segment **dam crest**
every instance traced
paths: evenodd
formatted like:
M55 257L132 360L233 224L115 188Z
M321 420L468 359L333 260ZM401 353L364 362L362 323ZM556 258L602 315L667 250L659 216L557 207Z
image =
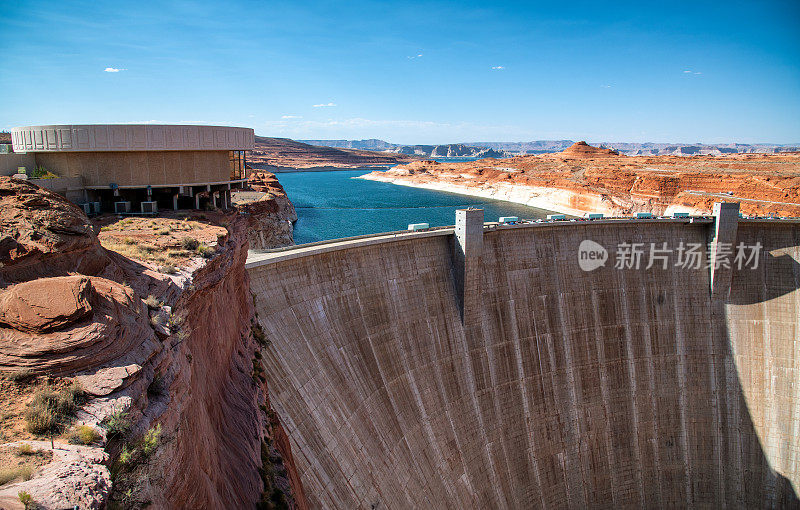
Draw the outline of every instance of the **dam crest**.
M800 290L800 223L790 220L742 220L723 205L709 218L551 222L516 225L483 225L482 212L458 211L456 227L411 233L394 233L251 254L247 263L258 319L271 344L264 352L272 404L284 422L307 499L314 508L567 508L640 507L797 508L800 483ZM749 266L687 267L668 265L615 268L622 246L702 246L702 258L713 262L738 244L762 247ZM579 267L579 245L589 239L608 250L608 263L588 272Z

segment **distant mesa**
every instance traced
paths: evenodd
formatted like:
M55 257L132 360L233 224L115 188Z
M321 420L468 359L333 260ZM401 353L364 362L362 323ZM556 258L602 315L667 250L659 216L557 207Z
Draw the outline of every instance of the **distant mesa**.
M611 149L595 147L588 144L584 141L579 141L562 151L559 156L570 158L582 159L603 158L619 156L619 152Z

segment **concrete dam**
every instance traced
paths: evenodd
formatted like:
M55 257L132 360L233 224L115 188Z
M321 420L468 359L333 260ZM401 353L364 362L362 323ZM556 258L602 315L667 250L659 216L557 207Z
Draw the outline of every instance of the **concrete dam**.
M247 264L259 321L271 343L264 353L272 402L286 428L307 499L313 508L366 509L429 508L799 508L800 478L800 221L743 219L724 207L715 218L550 222L519 225L483 225L482 212L460 211L455 228L342 241L251 255ZM646 252L639 267L614 266L628 246L674 249L668 261L648 264ZM579 267L579 246L587 239L608 250L606 263L588 272ZM685 245L699 245L713 267L676 265ZM753 248L747 265L734 259L739 244ZM733 245L729 264L713 264Z

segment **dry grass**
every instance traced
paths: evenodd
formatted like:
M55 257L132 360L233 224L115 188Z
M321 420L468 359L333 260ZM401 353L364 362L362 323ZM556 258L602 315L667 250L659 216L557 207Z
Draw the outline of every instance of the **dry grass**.
M31 466L19 466L11 468L0 468L0 486L16 480L21 480L26 481L30 479L34 470Z
M29 432L38 435L55 434L61 432L66 425L75 415L84 397L84 392L74 383L73 385L57 390L50 387L43 388L36 392L27 412L25 413L26 427Z
M99 239L103 247L131 259L160 266L159 271L171 275L192 258L213 255L206 247L198 252L198 247L211 245L228 233L224 227L208 222L186 217L129 218L119 219L112 217L103 217L98 220L100 227Z
M162 301L151 294L145 299L144 300L145 304L147 305L149 309L157 309L162 307L163 306L163 302Z
M67 435L67 439L70 444L89 445L100 441L102 438L101 434L91 427L87 425L80 425L71 430Z
M24 444L18 448L12 448L7 446L0 449L0 485L4 485L15 481L21 481L30 479L35 471L40 467L50 462L53 455L52 451L46 450L34 450L29 444Z

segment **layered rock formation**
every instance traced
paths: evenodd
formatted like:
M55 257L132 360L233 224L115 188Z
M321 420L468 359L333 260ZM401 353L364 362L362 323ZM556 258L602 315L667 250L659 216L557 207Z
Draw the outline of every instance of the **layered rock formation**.
M638 212L661 214L682 211L698 214L709 214L714 201L740 202L742 213L750 215L800 216L800 153L748 155L678 157L622 156L612 150L592 147L583 142L579 142L560 153L518 157L500 160L490 159L461 163L416 162L398 166L384 172L375 171L361 178L511 201L574 215L596 212L612 215L628 215Z
M198 259L187 271L190 276L161 274L144 265L101 248L91 223L75 205L30 183L0 179L0 373L20 372L75 380L90 397L76 420L104 432L101 420L124 409L132 428L128 436L103 439L104 446L76 449L74 454L58 456L30 480L0 487L0 502L11 505L19 491L28 491L42 508L102 508L119 488L110 487L108 462L119 454L122 440L129 449L147 430L161 430L159 446L145 466L115 479L115 484L125 486L125 507L220 508L251 507L258 501L282 501L292 509L306 506L279 418L271 408L259 355L264 338L254 336L252 299L244 263L247 253L247 214L233 213L227 219L229 235L221 239L211 259ZM72 491L55 491L60 486L70 486Z
M405 154L414 154L431 157L441 153L462 151L463 149L450 150L449 147L463 147L474 150L474 153L462 152L461 156L492 157L509 157L524 155L560 152L574 144L573 140L542 140L526 142L471 142L433 146L418 145L414 146L396 144L376 139L365 140L299 140L307 144L343 148L398 152ZM800 144L752 144L730 143L724 144L680 143L596 142L595 145L612 149L626 155L711 155L755 153L772 153L800 151ZM438 147L437 154L432 154L432 147Z
M379 167L386 167L415 159L408 156L352 149L344 149L311 145L289 139L261 137L257 136L255 140L255 149L248 152L247 161L253 168L274 172L328 170Z
M293 205L287 196L284 189L273 173L261 171L253 171L251 175L249 184L253 192L240 192L235 194L233 200L237 207L248 216L247 236L250 248L255 250L274 248L294 244L293 235L293 225L297 220L297 215Z

